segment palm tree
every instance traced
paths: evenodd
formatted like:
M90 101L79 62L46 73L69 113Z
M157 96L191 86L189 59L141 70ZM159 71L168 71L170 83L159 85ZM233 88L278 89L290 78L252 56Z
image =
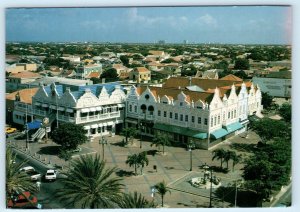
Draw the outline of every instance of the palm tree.
M125 145L128 143L128 138L136 136L138 132L135 128L124 128L121 133L121 135L125 136L125 143L122 144Z
M153 201L150 202L144 198L141 194L137 195L139 194L135 191L133 194L131 193L128 194L124 193L122 199L119 204L118 204L120 208L155 208L155 205Z
M162 146L163 148L163 155L164 153L164 148L165 146L170 144L170 142L168 136L165 134L158 133L157 135L156 133L156 135L152 141L151 146L155 145L157 147Z
M161 196L162 200L162 208L164 205L164 196L167 192L171 193L170 189L168 189L164 181L162 182L161 182L157 184L154 186L157 191Z
M242 159L242 155L237 155L236 152L233 152L231 156L231 160L233 161L232 166L232 171L234 171L234 169L235 165L239 163Z
M129 155L125 163L128 164L129 164L130 168L132 166L134 166L135 171L135 175L137 175L137 167L139 166L139 162L140 158L138 154L132 154L134 155Z
M226 167L228 170L228 164L230 159L231 161L232 157L232 155L235 153L233 151L227 150L225 153L224 158L225 163L226 161Z
M32 182L30 178L25 172L20 172L19 170L29 161L27 160L26 160L20 163L14 163L15 159L15 157L12 152L11 148L7 148L6 151L6 195L7 203L9 200L13 200L15 196L17 196L25 191L28 191L32 193L36 192L37 190L35 183Z
M141 167L141 176L143 173L143 169L145 165L148 166L149 162L147 155L148 154L144 151L145 152L142 152L138 154L138 162Z
M65 203L67 205L71 205L75 207L86 208L112 208L117 207L117 202L121 196L121 190L123 186L121 182L122 179L117 177L112 177L112 174L115 172L116 168L105 169L105 162L101 160L99 155L94 156L90 155L84 155L77 159L71 162L71 168L65 173L66 177L60 180L64 186L63 188L57 190L57 197L60 201Z
M217 159L217 160L221 160L221 168L223 168L223 160L226 154L226 151L223 149L217 149L213 151L213 155L212 160Z

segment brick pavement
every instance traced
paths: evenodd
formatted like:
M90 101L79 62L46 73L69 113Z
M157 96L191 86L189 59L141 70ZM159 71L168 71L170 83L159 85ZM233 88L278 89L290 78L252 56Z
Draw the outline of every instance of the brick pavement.
M151 194L150 187L163 180L170 185L190 174L190 154L185 148L179 147L165 147L166 155L158 154L154 156L148 155L149 165L143 168L143 175L124 177L125 191L130 192L137 191L143 194L147 199L151 200ZM150 150L157 149L156 147L151 147L149 141L143 141L142 149L139 148L140 144L138 139L135 139L133 145L130 144L126 147L122 147L117 144L122 141L123 137L117 135L113 137L105 137L109 143L104 146L104 158L108 167L112 167L116 166L119 170L130 171L134 171L134 167L129 167L125 162L129 154ZM247 139L236 136L227 140L211 150L203 150L197 149L193 150L193 172L202 176L202 170L198 167L206 163L212 166L220 166L220 161L212 161L212 150L217 148L221 148L229 149L231 143L257 143L258 136L250 132ZM196 195L172 189L172 193L165 196L166 207L178 208L185 207L207 207L209 203L209 199L196 193ZM50 141L46 143L29 143L30 155L35 155L35 159L41 160L46 164L58 167L67 167L69 163L61 159L54 153L50 155L40 150L51 149L55 149L58 145ZM82 152L89 154L94 154L99 153L102 157L102 146L99 142L99 137L90 142L81 145ZM241 172L239 169L243 166L239 163L236 167L237 171L226 174L217 173L217 177L225 178L230 181L239 178ZM25 147L25 140L10 141L15 147L24 151ZM154 200L157 204L161 201L160 197L156 193ZM219 202L213 203L221 207L227 207L228 203L223 204ZM153 169L153 165L157 165L157 172ZM242 149L241 153L248 154ZM7 140L13 140L11 137ZM140 168L138 172L140 175ZM191 187L189 189L195 189Z

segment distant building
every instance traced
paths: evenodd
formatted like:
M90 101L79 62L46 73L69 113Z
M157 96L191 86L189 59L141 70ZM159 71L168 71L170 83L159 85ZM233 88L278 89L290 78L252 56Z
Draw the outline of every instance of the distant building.
M150 81L151 79L151 71L144 67L136 67L138 68L134 68L133 71L130 72L130 79L137 82L138 83L146 83Z
M102 72L102 64L99 64L98 63L94 64L82 65L82 64L77 67L76 67L75 71L76 73L74 77L77 79L82 79L91 78L89 77L92 72L96 72L99 73L100 76Z
M274 97L285 97L290 98L291 96L292 84L291 75L291 71L280 71L278 72L271 73L267 75L265 76L267 77L253 77L252 79L253 83L258 84L260 87L262 92L265 92Z
M40 74L27 71L23 71L25 72L15 73L17 74L11 74L8 78L6 84L6 92L8 93L21 89L28 88L30 87L30 83L35 81L35 80L40 78L42 77Z

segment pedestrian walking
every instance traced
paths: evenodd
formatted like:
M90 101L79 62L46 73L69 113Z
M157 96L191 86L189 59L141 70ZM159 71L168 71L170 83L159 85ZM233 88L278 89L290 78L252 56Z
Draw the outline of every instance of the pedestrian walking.
M37 190L40 191L41 183L42 182L38 181L36 183Z

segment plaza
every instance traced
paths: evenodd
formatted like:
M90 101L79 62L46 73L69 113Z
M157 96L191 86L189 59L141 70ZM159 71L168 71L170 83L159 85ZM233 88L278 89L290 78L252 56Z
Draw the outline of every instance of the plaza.
M102 146L104 146L104 157L107 167L117 167L116 175L123 177L124 188L125 192L131 192L138 191L146 198L150 200L154 198L155 204L160 205L161 199L158 194L151 195L151 187L164 180L171 191L171 194L167 193L165 197L165 207L176 208L189 207L193 208L200 207L208 207L209 203L209 189L202 189L193 187L189 182L193 177L202 177L205 170L201 167L206 164L210 166L219 166L221 162L216 160L212 161L212 151L219 148L228 149L232 149L231 144L238 144L240 150L234 149L239 154L244 154L243 158L247 155L246 150L242 150L243 144L255 144L259 141L259 137L255 133L250 131L246 137L238 135L230 138L209 150L197 149L192 150L192 171L190 171L190 153L185 147L175 147L169 146L165 147L165 154L158 152L154 156L150 153L159 148L149 146L152 142L148 139L143 137L142 144L142 148L140 148L140 139L135 139L125 147L121 145L123 137L118 135L105 137L108 143L103 145L99 143L100 136L91 141L81 145L81 151L73 154L73 160L83 154L100 154L102 158L103 151ZM58 145L49 140L47 143L29 143L29 150L25 153L31 155L31 159L40 161L46 167L54 167L61 170L66 170L70 162L58 157ZM134 168L128 166L125 162L129 154L139 153L143 151L148 151L149 166L144 167L142 176L139 167L137 171L138 175L134 175ZM237 164L233 173L231 161L228 166L230 170L227 174L216 172L214 173L221 181L225 186L240 178L241 172L242 164ZM25 152L25 140L15 140L13 135L8 139L8 143L19 150ZM213 207L232 207L229 202L223 202L213 195L212 202Z

